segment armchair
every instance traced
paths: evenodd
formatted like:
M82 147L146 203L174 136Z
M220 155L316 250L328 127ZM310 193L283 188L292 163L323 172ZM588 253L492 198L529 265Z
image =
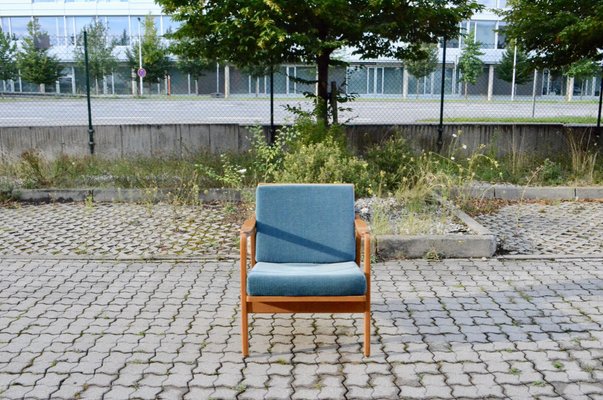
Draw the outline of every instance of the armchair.
M354 216L354 185L341 184L277 184L258 186L256 193L256 216L244 222L240 231L240 262L242 329L242 356L248 356L248 313L364 313L364 356L370 356L370 231L365 222ZM250 240L250 268L248 272L247 244ZM360 269L362 243L364 247L363 270Z

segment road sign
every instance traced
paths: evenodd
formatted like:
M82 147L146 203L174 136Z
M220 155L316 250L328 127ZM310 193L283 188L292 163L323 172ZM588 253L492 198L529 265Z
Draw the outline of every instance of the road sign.
M143 68L141 68L137 70L137 75L142 78L144 78L146 75L146 70Z

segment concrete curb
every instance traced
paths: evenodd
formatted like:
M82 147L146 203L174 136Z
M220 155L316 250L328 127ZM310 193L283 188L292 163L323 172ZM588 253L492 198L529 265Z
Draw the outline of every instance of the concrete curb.
M11 197L16 200L28 202L82 202L88 200L99 202L150 202L154 203L173 200L177 198L178 194L178 190L155 190L133 189L93 188L86 188L82 189L14 189L11 193ZM200 193L198 200L203 203L221 201L240 201L245 191L233 189L209 189Z
M384 261L403 258L475 258L492 257L496 251L496 236L468 215L456 207L449 205L453 207L456 216L475 234L467 235L450 234L440 235L420 235L416 236L396 235L379 235L375 236L374 252L379 259Z
M380 235L375 236L373 243L374 254L381 260L388 260L406 258L440 257L451 258L490 258L496 253L496 236L465 213L455 207L455 214L475 235L422 235L418 236ZM17 200L33 202L82 202L88 199L99 202L154 202L169 201L176 198L178 191L130 189L91 188L87 189L13 189L12 196ZM524 187L512 185L474 185L464 188L459 188L455 191L457 196L461 194L476 198L515 200L569 200L584 199L588 200L603 199L603 187ZM199 202L232 201L240 201L245 191L230 189L209 189L199 194ZM249 195L253 197L253 190L249 189ZM550 258L539 254L539 258Z
M523 186L500 184L491 185L481 184L477 184L462 188L458 188L452 192L456 196L464 195L474 198L497 199L514 201L527 200L598 200L603 199L603 186L575 187L568 186L550 187L543 187Z
M0 260L61 260L84 261L99 261L116 262L139 261L155 261L160 262L164 261L191 262L211 262L234 261L239 259L239 254L211 255L202 256L204 255L195 256L189 255L185 256L173 255L142 255L138 256L132 255L96 255L92 254L88 255L60 255L38 254L25 255L13 254L0 255Z

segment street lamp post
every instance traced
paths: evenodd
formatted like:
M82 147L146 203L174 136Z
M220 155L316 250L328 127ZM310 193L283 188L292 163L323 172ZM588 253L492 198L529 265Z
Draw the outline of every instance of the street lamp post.
M138 17L138 39L139 61L139 71L142 70L142 56L141 35L141 19L142 18ZM139 76L140 96L143 96L143 78L142 73L139 72L138 75Z

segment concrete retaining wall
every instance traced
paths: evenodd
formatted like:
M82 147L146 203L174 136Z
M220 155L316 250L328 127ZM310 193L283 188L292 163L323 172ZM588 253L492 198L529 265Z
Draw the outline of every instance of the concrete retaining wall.
M249 148L249 127L231 124L167 124L163 125L125 125L99 126L95 128L95 154L105 158L162 156L181 157L201 152L221 153L228 152L241 152ZM444 127L444 151L452 145L459 150L464 143L468 154L482 146L492 146L500 156L515 151L543 157L550 157L568 152L567 135L575 135L586 143L593 134L593 127L583 126L566 126L558 124L493 124L474 123L470 124L449 124ZM37 149L50 160L63 154L74 156L84 156L89 154L87 127L81 126L50 126L46 127L0 127L0 153L3 159L19 157L24 150ZM400 135L408 139L416 150L436 150L437 124L409 124L405 125L349 125L346 129L351 148L360 153L370 145L381 141L388 137ZM453 134L460 134L460 138L453 139Z

